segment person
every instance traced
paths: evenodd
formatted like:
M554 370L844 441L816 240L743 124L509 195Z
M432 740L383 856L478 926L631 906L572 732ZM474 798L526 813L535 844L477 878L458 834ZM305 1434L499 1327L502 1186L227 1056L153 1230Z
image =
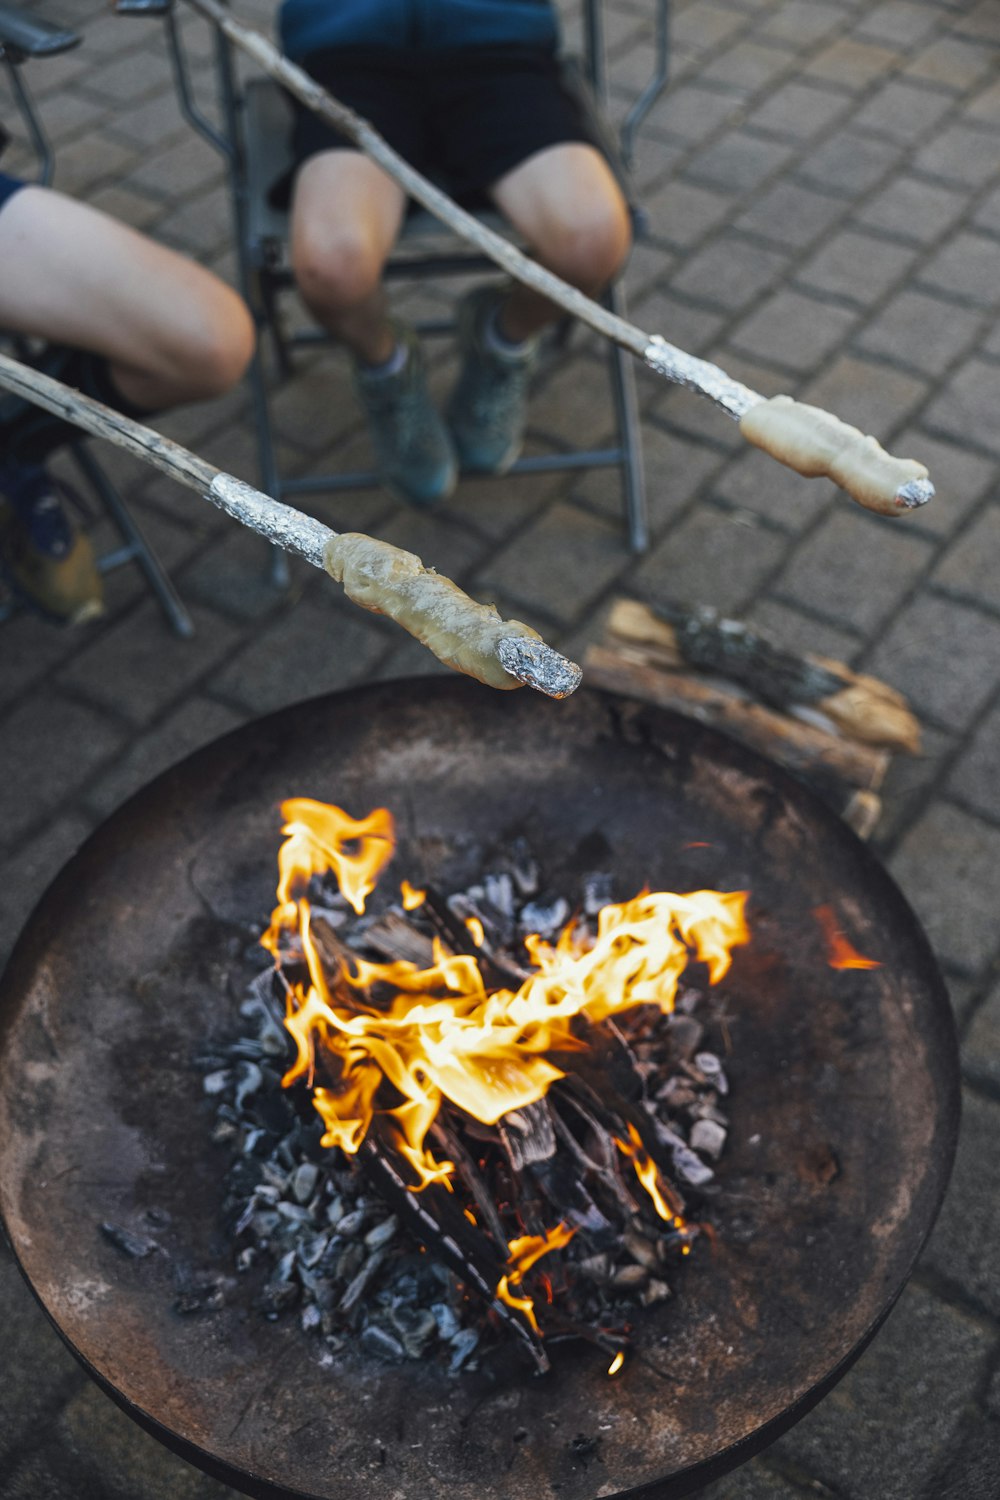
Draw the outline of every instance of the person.
M140 421L178 404L219 396L239 381L253 352L253 321L242 299L212 273L97 210L51 189L0 174L0 326L6 334L43 344L31 362L67 384ZM45 461L60 446L81 436L81 430L26 400L0 391L0 568L15 592L45 615L64 624L80 624L103 612L102 587L91 543L68 514L66 488L48 474Z
M342 102L370 121L396 151L424 174L441 175L459 202L483 197L498 206L542 265L594 296L621 270L631 246L628 205L604 155L589 138L579 105L560 79L556 15L549 0L284 0L278 17L282 49ZM299 163L291 187L291 261L298 288L311 313L353 356L355 384L371 431L378 469L387 486L418 506L429 506L453 492L458 470L502 474L522 449L528 382L542 329L563 314L541 295L521 284L479 286L462 300L458 315L461 370L442 421L429 395L424 364L414 334L389 315L381 274L406 213L405 193L383 169L294 99L293 148Z

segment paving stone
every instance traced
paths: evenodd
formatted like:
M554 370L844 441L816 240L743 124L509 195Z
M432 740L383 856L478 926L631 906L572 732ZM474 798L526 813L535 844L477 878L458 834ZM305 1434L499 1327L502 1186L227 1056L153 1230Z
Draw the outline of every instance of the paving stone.
M935 241L968 210L968 197L964 192L902 173L895 176L858 209L856 216L858 222L875 229L879 229L915 244L926 244Z
M835 92L808 82L793 80L769 93L765 101L747 117L746 123L756 129L790 136L800 142L806 142L824 131L850 109L849 103L840 92Z
M89 70L80 85L99 99L117 104L128 104L150 95L170 84L169 65L164 55L138 50L124 56L115 56L103 66Z
M0 1264L0 1310L4 1331L4 1378L0 1385L0 1475L10 1472L14 1454L66 1399L84 1384L86 1378L75 1360L51 1327L30 1292L11 1256L5 1253Z
M205 190L211 185L222 181L222 169L217 156L207 144L190 133L163 148L144 154L139 164L124 176L124 182L127 187L166 197L175 195L179 198Z
M902 81L894 79L885 84L867 100L864 106L852 118L852 129L864 132L871 131L895 143L910 147L925 137L954 105L950 96L929 90L923 83Z
M650 334L660 334L670 342L690 353L701 354L716 337L725 320L718 312L692 305L687 299L673 295L670 291L656 287L647 295L638 301L633 311L633 319ZM643 370L644 382L651 377Z
M785 179L781 179L754 199L750 205L735 221L735 227L791 249L804 250L829 231L834 223L844 215L845 209L842 202Z
M642 434L647 503L651 535L655 537L682 512L724 461L718 451L686 440L674 433L666 432L652 418L643 424ZM571 492L574 500L620 524L624 513L620 487L610 471L591 471L574 481Z
M884 625L931 560L931 544L887 521L877 520L856 507L836 506L798 549L788 566L772 585L775 592L833 619L846 618L862 632L871 636Z
M974 445L1000 455L1000 427L997 423L996 416L1000 401L1000 366L973 356L960 366L943 389L929 405L923 419L931 430L961 440L971 440Z
M567 488L568 481L566 473L552 472L501 477L461 476L455 496L436 509L435 514L445 521L455 521L473 529L477 535L495 543L506 540L550 503L554 496ZM551 444L530 435L524 451L527 456L551 450ZM617 484L617 476L612 469L593 472L601 484L613 489Z
M642 595L652 601L662 600L681 605L707 605L730 615L739 615L779 564L788 542L781 536L752 522L752 517L701 507L670 531L633 573L633 582Z
M830 410L842 419L886 441L887 434L912 413L925 399L928 387L925 382L882 365L849 354L841 356L817 379L811 382L802 394L802 399Z
M937 287L955 296L970 300L985 307L995 308L1000 300L998 288L998 266L1000 262L1000 249L995 240L984 235L960 231L935 255L921 266L918 280L927 285Z
M174 638L155 603L149 601L115 625L94 647L82 653L57 676L60 684L138 725L146 724L197 684L201 678L232 651L239 637L235 628L220 616L195 604L190 610L195 626L195 635L186 641Z
M98 818L106 818L129 797L161 773L197 749L240 725L245 717L200 695L189 700L152 731L133 740L125 753L87 790L86 803Z
M1000 612L1000 507L989 505L946 553L934 572L933 582L951 594L986 605Z
M943 374L954 361L974 345L982 325L982 314L920 291L907 288L892 299L875 318L859 331L857 343L861 349L902 364L924 374Z
M86 197L94 188L112 181L119 182L137 160L136 147L115 141L108 132L99 131L89 135L77 137L61 145L54 185L71 196Z
M867 8L854 34L906 48L922 41L941 24L936 7L917 3L912 0L881 0L883 2Z
M893 70L900 59L899 53L887 47L860 41L850 37L841 37L807 61L806 73L843 85L847 89L857 92L866 92L874 79Z
M786 650L800 654L805 653L830 657L850 665L859 650L859 639L842 628L814 618L787 604L768 596L757 599L752 608L742 616L747 624L760 631L776 644Z
M906 76L921 80L925 80L960 93L966 92L991 71L991 59L988 51L972 41L950 35L944 35L933 40L921 49L907 62L904 72Z
M728 198L704 188L678 180L671 180L655 193L644 197L643 208L649 216L652 236L683 250L696 243L729 213L731 206Z
M730 131L693 157L686 169L686 177L740 197L760 187L761 183L786 163L791 153L792 147L778 141L752 136L743 131Z
M693 1500L817 1500L817 1490L812 1486L805 1488L793 1484L766 1466L762 1460L755 1458L724 1479L696 1493Z
M986 1407L989 1414L994 1417L1000 1419L1000 1366L994 1372L986 1397Z
M48 886L93 829L93 821L75 812L47 823L43 831L33 838L0 868L0 890L3 894L0 904L0 966L1 970L32 911ZM5 849L10 841L5 836ZM0 1421L0 1435L4 1427Z
M582 433L586 443L601 447L613 440L615 429L613 400L607 361L577 357L561 363L532 396L530 415L532 427L569 448L580 447Z
M878 301L907 271L914 259L914 251L855 230L845 228L828 238L819 250L797 273L797 280L822 292L846 298L863 306Z
M559 502L491 559L477 575L476 597L498 591L517 602L530 602L560 624L573 625L624 571L630 556L623 531L578 508Z
M739 97L732 92L706 88L694 81L668 91L657 114L657 128L683 140L698 143L740 113L741 103Z
M991 695L1000 674L1000 623L982 612L925 592L900 612L874 651L870 665L877 674L883 671L911 700L918 712L926 712L943 727L956 732L973 721Z
M1000 1093L1000 984L996 984L973 1015L962 1044L962 1065L964 1076L975 1084Z
M714 487L714 495L736 507L754 512L788 532L800 533L815 523L818 515L832 503L839 492L831 482L824 480L808 480L758 450L752 449L741 452L721 474Z
M140 145L148 149L181 143L190 129L181 115L175 89L168 84L162 91L142 97L133 105L126 107L117 107L108 120L108 131L114 138Z
M711 0L688 7L672 17L672 37L679 46L698 51L716 48L742 26L743 22L739 14L727 8L712 4Z
M794 67L794 58L784 47L766 46L753 39L743 39L717 54L701 72L701 81L722 84L747 96L753 96L770 84L788 75Z
M907 1290L869 1350L819 1406L777 1443L775 1451L826 1483L844 1500L913 1500L923 1475L944 1453L982 1377L993 1340L981 1324L915 1286ZM886 1423L891 1427L892 1439L887 1442Z
M760 31L762 37L786 43L801 51L811 48L832 34L844 28L845 20L843 10L836 4L824 3L820 0L787 0L765 22Z
M287 443L299 446L312 453L348 435L358 426L359 413L343 360L339 357L309 363L282 385L272 399L270 407L273 431ZM372 463L370 455L366 467Z
M0 706L7 705L33 684L41 682L55 667L70 658L86 644L87 632L62 629L25 609L3 623L2 632L3 648L0 652Z
M889 866L916 910L938 957L963 973L977 974L996 951L995 879L1000 855L1000 832L950 804L936 800L906 836Z
M957 1156L949 1190L921 1264L939 1274L995 1317L1000 1311L1000 1261L996 1254L997 1237L1000 1232L1000 1154L994 1149L1000 1127L1000 1105L966 1088L963 1095L962 1122Z
M864 134L845 128L828 137L821 145L807 156L798 168L798 174L805 182L826 192L852 198L858 197L875 187L897 160L899 148L882 135Z
M1000 1422L985 1420L977 1414L967 1421L956 1438L953 1452L947 1456L921 1500L994 1500L1000 1492Z
M948 790L965 804L1000 823L1000 706L994 706L976 730L970 743L956 762L948 782Z
M54 691L33 694L4 715L0 727L0 764L6 769L0 783L0 825L7 848L36 822L59 813L62 804L83 785L87 778L114 754L123 742L119 729L95 708L79 703Z
M774 248L766 247L731 232L724 232L713 239L699 251L688 256L679 273L671 278L671 288L676 293L701 299L732 312L743 310L776 282L787 267L787 257Z
M992 136L987 132L960 124L953 124L942 129L918 151L912 163L917 170L975 188L982 187L996 174L997 166L994 156Z
M393 644L394 626L376 627L373 617L346 602L335 607L323 597L304 600L259 631L249 644L205 685L209 694L257 717L307 697L344 688L365 680L374 666Z
M753 356L804 373L813 369L847 337L857 321L857 315L852 311L818 301L802 293L786 289L777 292L740 323L731 336L734 345Z
M921 745L917 755L894 754L879 794L882 801L882 812L871 842L876 851L891 849L899 838L904 836L930 803L940 787L946 766L954 757L958 741L956 736L923 722L920 727Z

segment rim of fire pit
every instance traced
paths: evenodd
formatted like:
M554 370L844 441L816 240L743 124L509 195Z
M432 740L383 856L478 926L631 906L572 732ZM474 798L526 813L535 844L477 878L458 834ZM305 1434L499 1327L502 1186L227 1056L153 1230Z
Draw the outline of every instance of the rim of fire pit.
M940 1206L954 1155L959 1109L957 1051L947 994L916 916L873 854L799 782L719 733L669 712L585 689L559 706L442 677L382 684L310 701L268 716L209 745L153 781L96 831L43 896L0 983L0 1211L23 1274L60 1335L103 1388L144 1427L198 1466L252 1495L348 1500L363 1483L368 1500L417 1500L437 1491L459 1500L534 1500L543 1485L569 1500L622 1495L681 1497L735 1466L799 1419L860 1354L901 1292ZM725 982L734 1033L730 1143L719 1167L718 1252L686 1262L671 1302L642 1314L635 1355L620 1378L610 1382L599 1350L557 1346L549 1377L506 1366L449 1379L435 1366L386 1367L349 1351L332 1359L291 1320L268 1323L239 1299L203 1317L181 1318L172 1303L183 1280L233 1265L219 1210L226 1152L209 1144L211 1112L194 1059L206 1046L239 1033L234 927L270 911L282 799L296 794L340 803L358 816L381 802L396 813L401 851L391 871L439 882L489 856L489 843L522 828L541 857L575 870L599 847L626 886L751 888L752 941ZM812 907L832 903L852 942L884 967L839 973L826 967ZM154 1235L159 1251L130 1261L99 1233L104 1219Z

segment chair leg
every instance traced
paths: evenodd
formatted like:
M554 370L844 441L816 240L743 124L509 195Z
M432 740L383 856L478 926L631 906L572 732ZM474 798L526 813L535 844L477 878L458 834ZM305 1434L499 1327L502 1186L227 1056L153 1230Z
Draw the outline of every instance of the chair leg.
M182 638L191 638L195 630L193 621L169 577L119 493L85 445L72 444L72 454L78 468L100 497L126 544L114 562L134 560L142 571L151 590L156 597L174 633Z
M622 469L626 514L629 539L632 550L639 555L647 550L649 542L645 476L634 362L633 357L615 343L611 343L610 350L612 384L622 450ZM620 282L609 288L607 299L611 311L623 318L627 317L625 292Z

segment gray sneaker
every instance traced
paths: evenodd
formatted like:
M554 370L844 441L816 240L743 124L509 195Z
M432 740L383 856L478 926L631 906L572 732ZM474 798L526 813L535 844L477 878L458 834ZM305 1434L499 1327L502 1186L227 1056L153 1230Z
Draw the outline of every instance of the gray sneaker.
M469 472L504 474L515 462L523 445L529 381L537 353L537 340L522 348L505 350L486 340L486 330L504 296L502 287L488 286L475 289L461 301L458 317L459 344L464 361L445 413L462 469Z
M420 508L428 508L452 494L457 481L457 463L450 436L432 401L427 384L423 357L414 333L401 327L398 336L407 349L407 361L400 371L386 374L354 362L355 387L366 415L374 449L376 466L383 483L397 496Z

